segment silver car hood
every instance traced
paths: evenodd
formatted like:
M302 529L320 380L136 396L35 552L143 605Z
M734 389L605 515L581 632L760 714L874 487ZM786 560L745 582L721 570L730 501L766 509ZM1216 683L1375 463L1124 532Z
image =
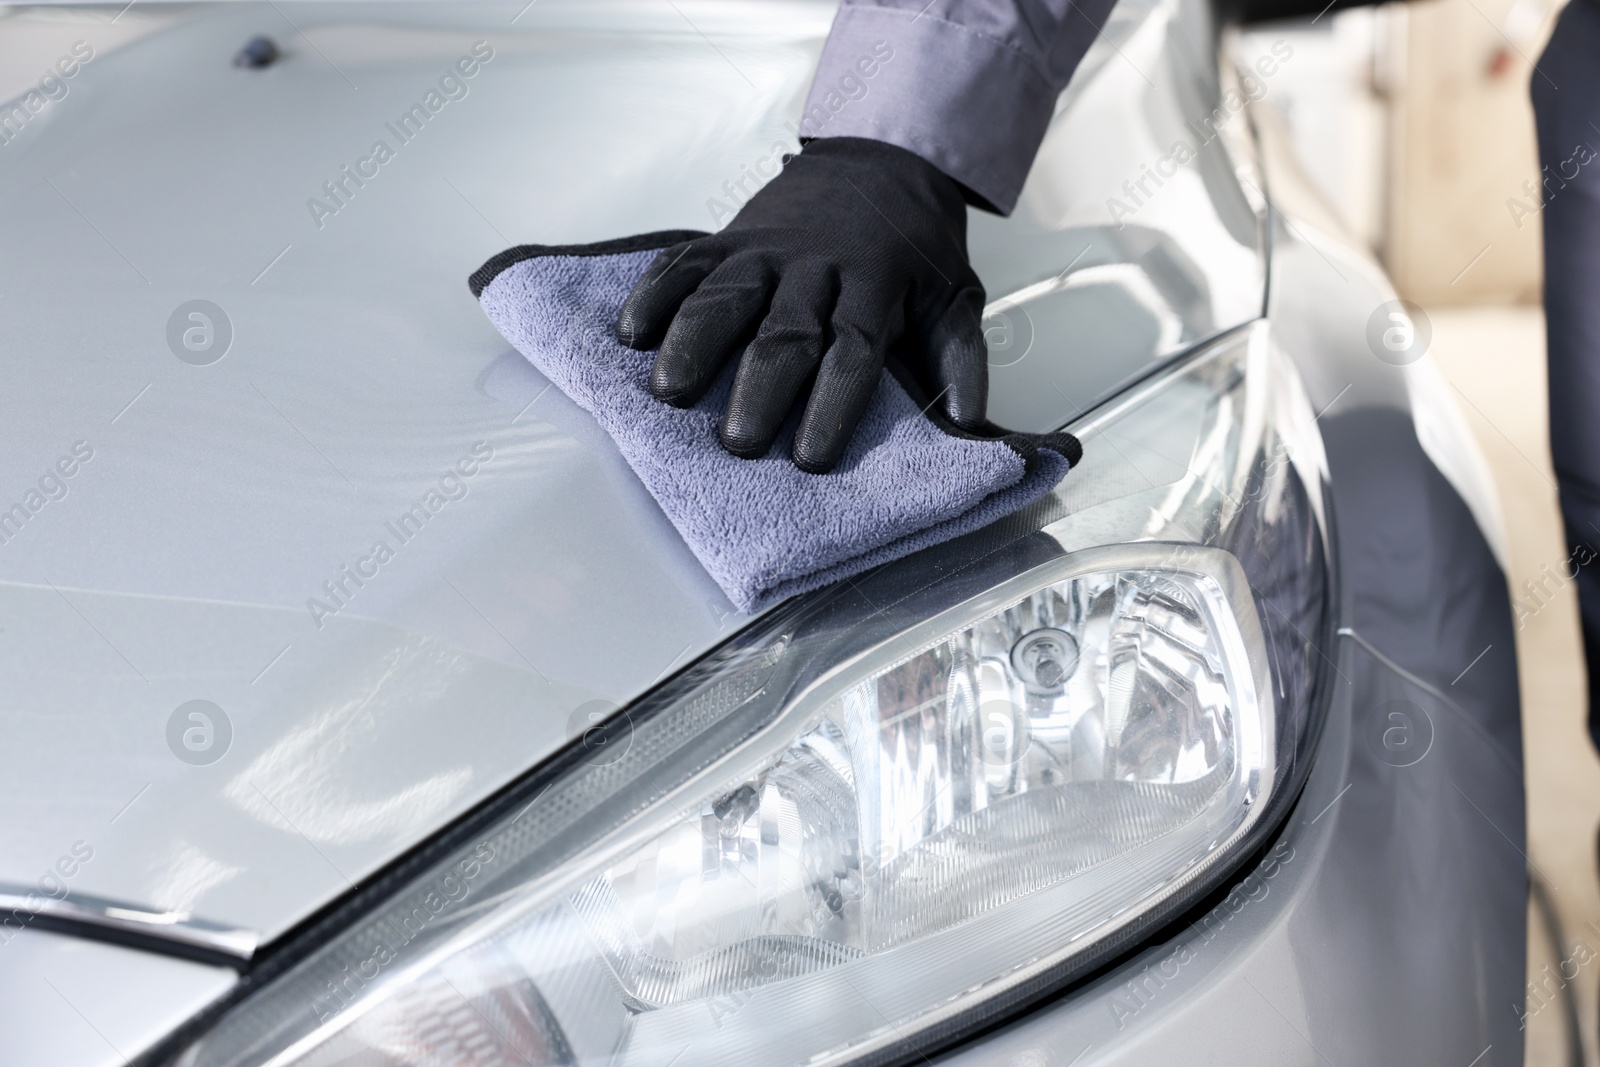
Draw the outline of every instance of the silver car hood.
M0 885L125 904L240 930L242 945L283 932L743 625L597 426L508 348L470 298L465 276L491 254L515 242L572 243L670 227L710 228L724 189L787 137L833 12L827 3L628 5L520 1L505 5L135 7L112 30L109 10L60 31L99 49L0 146L0 340L6 384L0 455L0 694ZM1165 151L1215 90L1209 55L1186 55L1188 6L1127 2L1069 90L1015 218L973 217L973 256L997 303L993 417L1027 429L1056 426L1188 345L1260 313L1263 281L1256 216L1223 152L1209 150L1127 219L1109 201ZM390 129L462 59L493 53L405 144ZM394 154L331 214L309 206L382 139ZM285 59L259 72L230 67L231 56L257 31L279 40Z

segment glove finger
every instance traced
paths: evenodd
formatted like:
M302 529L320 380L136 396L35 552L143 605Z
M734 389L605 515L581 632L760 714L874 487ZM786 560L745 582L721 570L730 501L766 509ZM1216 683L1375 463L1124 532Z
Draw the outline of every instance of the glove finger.
M888 346L902 333L904 320L902 299L887 299L879 292L843 293L833 316L834 341L824 356L793 444L792 455L797 467L812 473L824 473L835 467L842 458L880 380Z
M680 304L720 264L722 251L710 241L696 240L668 248L658 254L644 274L635 284L619 311L616 323L617 337L626 345L637 350L648 350L660 345Z
M835 289L832 272L825 262L806 260L790 266L781 277L766 316L756 336L741 358L727 407L719 428L719 437L727 451L748 459L765 454L776 438L803 388L816 372L822 360Z
M719 371L753 337L767 305L772 286L771 272L762 261L752 256L735 256L718 265L680 305L653 364L649 389L657 398L679 407L692 406L714 382Z
M957 425L968 430L978 430L986 421L988 377L987 348L981 326L984 295L982 288L966 288L960 291L934 324L927 338L927 353L933 384L944 412Z

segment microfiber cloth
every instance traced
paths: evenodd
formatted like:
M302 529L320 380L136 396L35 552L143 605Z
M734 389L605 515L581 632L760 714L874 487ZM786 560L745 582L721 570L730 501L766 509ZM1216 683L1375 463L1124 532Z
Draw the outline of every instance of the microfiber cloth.
M693 552L735 606L745 613L855 575L923 548L975 530L1046 495L1081 456L1081 446L1070 434L976 436L959 430L925 401L910 375L886 370L842 462L827 474L800 471L788 457L797 417L761 459L743 459L726 452L717 440L717 423L732 387L731 368L696 406L682 410L658 400L647 389L654 354L626 348L614 335L615 316L631 289L660 249L700 234L673 231L581 246L517 246L491 258L468 281L492 323L544 376L595 417Z

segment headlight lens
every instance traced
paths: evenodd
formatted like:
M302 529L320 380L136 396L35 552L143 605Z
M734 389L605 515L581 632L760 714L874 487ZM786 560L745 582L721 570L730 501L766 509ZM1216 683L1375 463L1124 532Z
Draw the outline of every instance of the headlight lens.
M945 617L876 650L804 701L819 707L793 739L736 785L699 805L580 885L545 921L564 915L598 947L635 1017L635 1035L692 1036L711 998L744 996L781 980L808 978L785 991L826 1003L914 989L935 1005L970 984L974 974L1007 974L1040 943L1034 936L1082 936L1181 876L1238 830L1271 773L1271 720L1259 704L1242 636L1218 582L1205 574L1107 567L1066 576L1067 562L1027 574L1025 596L1012 587L994 598L1006 606L928 641L962 617Z
M896 1054L1088 967L1226 872L1303 770L1325 580L1318 511L1323 462L1304 398L1260 326L1235 335L1088 426L1088 461L1043 508L777 613L607 727L566 769L231 1011L178 1057L185 1065L343 1065L817 1063Z

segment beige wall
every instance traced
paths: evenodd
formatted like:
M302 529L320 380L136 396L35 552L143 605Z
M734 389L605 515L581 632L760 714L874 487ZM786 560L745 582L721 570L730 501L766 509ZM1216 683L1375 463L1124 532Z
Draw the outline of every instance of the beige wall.
M1424 306L1538 301L1540 281L1539 202L1524 189L1525 181L1537 186L1539 173L1527 87L1557 9L1551 0L1420 0L1383 12L1392 29L1376 62L1389 114L1387 153L1389 164L1385 227L1378 249L1402 294Z

